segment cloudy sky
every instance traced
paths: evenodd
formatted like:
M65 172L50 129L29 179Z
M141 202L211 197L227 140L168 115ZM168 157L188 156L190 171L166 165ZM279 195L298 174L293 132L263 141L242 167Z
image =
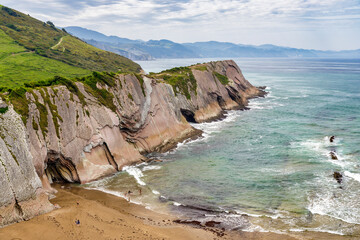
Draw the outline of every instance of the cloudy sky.
M302 48L327 50L360 49L360 0L181 0L177 1L173 0L2 0L1 4L18 10L45 21L50 20L58 26L79 26L102 32L108 35L114 35L134 39L167 39L178 42L189 42L214 40L257 45L268 43L278 45Z

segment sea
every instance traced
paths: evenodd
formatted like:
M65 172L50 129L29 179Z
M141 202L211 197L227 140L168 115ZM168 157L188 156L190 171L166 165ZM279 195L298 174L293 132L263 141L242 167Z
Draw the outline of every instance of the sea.
M267 96L250 100L248 111L227 111L225 120L191 125L203 131L203 136L195 140L180 143L176 149L163 154L153 154L147 157L163 160L160 162L145 163L135 166L125 167L123 171L109 177L84 185L85 188L96 189L124 198L153 210L161 212L170 212L182 218L203 222L213 221L218 227L235 230L284 233L309 231L326 232L342 235L360 235L360 59L280 59L234 58L246 78L255 86L266 86ZM138 62L146 72L157 72L174 67L189 65L222 59L165 59ZM341 173L341 179L334 179L334 172ZM330 142L330 136L335 136L334 142ZM337 160L330 156L332 151Z

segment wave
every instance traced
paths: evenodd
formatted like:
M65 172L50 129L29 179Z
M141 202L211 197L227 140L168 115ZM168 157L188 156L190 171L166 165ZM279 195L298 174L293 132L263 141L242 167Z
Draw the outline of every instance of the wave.
M156 195L160 195L160 192L156 191L157 190L152 190L152 193Z
M348 171L346 171L344 172L345 176L349 177L355 180L360 183L360 174L358 173L352 173Z
M338 235L345 235L345 234L339 231L328 230L319 228L305 228L301 229L293 228L288 230L291 232L303 232L307 231L316 232L328 233Z
M313 214L318 214L324 216L326 216L340 220L346 223L355 224L360 224L360 209L353 206L360 206L360 200L358 196L358 191L355 190L348 186L346 179L344 179L344 187L340 188L336 182L332 177L327 176L319 177L315 184L322 187L317 189L313 196L309 195L308 200L309 204L306 208Z
M142 169L142 171L157 170L161 169L161 166L155 165L146 165L148 166L144 166Z
M133 176L136 180L139 185L145 186L146 184L145 182L141 180L141 176L142 177L144 176L142 171L138 168L135 166L127 166L123 168L123 171L126 171L128 174Z
M136 201L132 198L130 198L130 201L129 200L129 198L124 194L117 191L115 191L109 190L103 187L95 187L97 188L91 187L86 187L84 188L90 190L94 190L94 189L102 192L110 194L114 196L122 198L128 201L135 204L139 205L143 205L143 203L138 201Z

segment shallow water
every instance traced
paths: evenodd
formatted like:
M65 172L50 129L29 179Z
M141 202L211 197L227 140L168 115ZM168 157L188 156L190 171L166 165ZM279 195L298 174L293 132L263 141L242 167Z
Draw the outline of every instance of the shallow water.
M253 85L267 86L268 97L251 100L248 111L229 111L225 120L217 122L198 124L193 126L204 131L203 137L189 143L179 145L177 149L168 153L155 155L164 162L149 165L145 164L135 167L127 167L123 173L84 186L98 189L122 196L131 188L131 200L160 212L169 207L177 214L202 220L220 220L223 227L253 231L316 231L355 235L360 233L360 60L278 59L235 59L242 70L244 75ZM147 72L155 72L181 65L189 65L216 59L175 59L146 62L139 62ZM343 174L343 181L340 185L332 176L335 170ZM339 160L332 160L329 151L335 151ZM336 136L335 142L330 144L329 139L332 134Z

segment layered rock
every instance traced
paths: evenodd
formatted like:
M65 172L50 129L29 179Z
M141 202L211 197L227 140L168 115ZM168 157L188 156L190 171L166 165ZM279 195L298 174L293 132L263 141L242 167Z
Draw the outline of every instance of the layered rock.
M1 193L0 202L0 226L6 225L11 223L29 219L31 217L51 211L53 207L48 200L48 197L43 190L41 182L35 171L32 160L32 156L30 152L26 130L19 115L13 110L12 106L6 107L6 112L0 115L0 189ZM0 104L4 104L0 99Z
M19 135L8 144L11 146L18 144L16 148L22 163L16 164L10 153L1 153L2 164L12 171L19 171L16 175L26 173L26 181L31 187L20 185L10 186L19 180L7 177L0 180L9 184L0 186L9 193L0 201L0 206L16 206L27 199L40 197L41 184L48 193L52 191L50 184L53 181L85 183L120 171L125 166L146 160L145 153L166 151L176 146L178 142L193 136L199 136L201 132L193 128L188 122L202 122L222 118L224 110L237 109L244 109L249 98L263 96L265 92L251 85L243 76L238 66L232 61L223 61L197 65L185 69L186 73L193 81L190 87L187 82L177 85L173 82L164 80L172 72L145 76L130 74L120 74L92 85L79 81L71 85L59 85L47 87L40 87L27 92L25 99L28 105L28 113L25 119L26 130L12 108L4 116L15 119L18 125L1 132L15 132ZM0 149L5 150L10 147L3 143ZM19 191L18 198L14 197L15 191ZM43 206L42 212L50 209ZM17 221L16 217L6 222ZM7 174L1 176L10 176L9 170ZM34 166L38 177L34 174ZM22 217L26 218L22 210Z

